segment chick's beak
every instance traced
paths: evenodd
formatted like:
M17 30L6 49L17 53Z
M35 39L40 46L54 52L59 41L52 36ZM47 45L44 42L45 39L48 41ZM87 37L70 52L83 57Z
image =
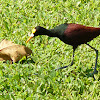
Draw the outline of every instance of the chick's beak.
M29 38L26 42L27 44L34 36L35 31L36 33L36 29L34 29L33 28L32 33Z

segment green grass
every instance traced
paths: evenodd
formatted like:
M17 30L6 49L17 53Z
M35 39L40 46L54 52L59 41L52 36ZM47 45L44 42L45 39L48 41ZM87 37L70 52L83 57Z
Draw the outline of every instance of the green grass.
M54 71L55 68L61 67L70 64L72 55L72 47L63 43L57 38L50 38L46 36L38 36L34 38L27 44L25 42L28 38L28 34L30 34L33 27L40 25L46 28L52 28L55 26L66 22L71 23L77 23L89 26L99 27L100 23L100 0L0 0L0 40L5 39L11 40L15 43L19 44L24 45L32 49L33 52L32 61L29 57L26 61L26 58L24 63L18 62L20 63L9 64L9 60L6 63L0 62L0 100L100 100L100 35L89 43L89 44L99 50L98 66L97 69L99 74L95 74L96 81L88 75L93 72L95 61L95 52L89 47L84 44L78 47L75 52L75 56L74 65L62 70Z

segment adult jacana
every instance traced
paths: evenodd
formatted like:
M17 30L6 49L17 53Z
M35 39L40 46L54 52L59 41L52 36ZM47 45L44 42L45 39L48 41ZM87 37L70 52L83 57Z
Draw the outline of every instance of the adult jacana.
M65 43L70 45L73 46L73 59L70 65L73 65L74 57L74 55L75 49L79 46L77 45L86 44L94 50L95 50L96 54L96 58L94 71L93 74L97 72L96 68L97 64L98 54L98 50L97 50L93 47L86 43L92 40L94 38L95 38L100 35L100 28L91 27L83 26L84 25L69 23L71 24L64 23L66 24L61 24L61 25L54 27L56 28L50 29L48 30L40 26L34 27L36 28L32 30L32 33L30 37L26 42L28 42L32 37L40 35L46 35L52 37L57 37L62 41ZM67 67L69 66L66 66L62 67L58 68L58 69L62 69Z

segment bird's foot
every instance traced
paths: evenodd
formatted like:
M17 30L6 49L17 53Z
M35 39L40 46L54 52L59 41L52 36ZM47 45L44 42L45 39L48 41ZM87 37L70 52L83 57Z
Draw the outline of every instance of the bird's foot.
M99 71L95 70L94 71L92 74L91 72L89 76L94 78L95 81L94 73L95 74L99 73L97 72Z
M96 70L94 70L93 74L97 74L99 72Z
M68 66L60 67L56 69L55 70L55 71L61 69L68 68L66 67L71 66L73 65L73 61L72 60L71 64L68 65Z

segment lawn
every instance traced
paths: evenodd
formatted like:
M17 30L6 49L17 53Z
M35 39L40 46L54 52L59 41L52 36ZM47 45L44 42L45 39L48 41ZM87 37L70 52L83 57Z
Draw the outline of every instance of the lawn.
M95 58L96 54L91 48L84 44L80 45L75 52L75 56L74 65L62 70L55 71L54 69L70 64L72 57L72 46L63 43L57 38L51 38L47 36L38 36L34 38L28 43L26 45L26 40L27 40L31 31L35 26L39 25L48 29L60 24L65 23L76 23L88 26L99 27L100 23L100 0L0 0L0 41L3 39L7 39L12 41L17 44L24 45L28 47L33 51L33 55L27 59L24 57L18 63L10 64L9 60L6 63L0 62L0 100L100 100L100 36L89 42L89 44L99 50L98 63L97 69L99 74L95 74L95 81L90 75L93 71L95 63Z

